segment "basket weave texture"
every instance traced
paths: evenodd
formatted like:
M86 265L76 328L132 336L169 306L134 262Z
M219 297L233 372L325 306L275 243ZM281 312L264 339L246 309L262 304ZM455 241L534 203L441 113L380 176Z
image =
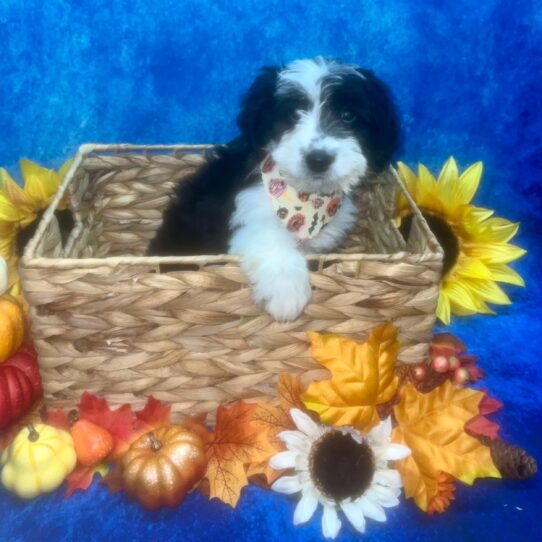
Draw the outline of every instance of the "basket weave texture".
M306 381L324 375L311 357L306 331L337 333L362 341L376 324L391 320L400 331L400 364L424 361L432 335L443 254L419 211L413 206L414 220L406 243L391 220L395 189L405 190L393 169L368 183L357 199L360 210L358 226L344 247L335 254L307 255L311 270L312 300L301 317L290 323L278 323L252 302L249 281L240 269L236 255L180 257L144 257L145 250L158 227L172 187L200 166L208 146L84 145L25 251L20 268L25 296L30 308L35 345L38 351L47 402L64 406L74 405L84 389L105 395L110 403L142 404L150 394L173 405L174 411L213 412L220 402L274 396L277 376L284 371L302 375ZM63 246L54 210L67 193L76 224ZM193 270L160 272L160 263L190 263Z

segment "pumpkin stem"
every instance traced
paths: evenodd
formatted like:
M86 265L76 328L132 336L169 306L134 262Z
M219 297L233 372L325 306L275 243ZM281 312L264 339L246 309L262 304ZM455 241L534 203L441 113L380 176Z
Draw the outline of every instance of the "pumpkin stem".
M32 423L29 423L27 426L28 432L29 430L28 440L32 442L34 442L38 440L40 435L39 434Z
M68 422L71 428L72 424L73 425L80 419L78 411L75 409L73 409L69 411L68 416Z
M153 433L149 431L148 436L151 442L151 447L152 451L156 452L160 450L162 447L162 443L156 439Z

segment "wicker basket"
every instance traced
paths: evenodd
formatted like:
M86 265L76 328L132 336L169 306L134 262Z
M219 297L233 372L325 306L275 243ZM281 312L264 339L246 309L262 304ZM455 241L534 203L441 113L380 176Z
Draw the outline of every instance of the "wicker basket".
M434 323L443 253L418 210L413 207L414 221L406 244L390 219L394 189L398 186L408 196L393 169L375 180L359 195L360 221L347 246L337 254L309 255L313 297L303 316L291 323L278 323L251 302L250 286L234 255L186 257L143 257L146 247L159 225L172 186L200 165L208 146L84 145L25 251L20 270L26 298L30 307L35 345L38 351L47 400L60 406L73 405L85 389L106 395L108 402L140 404L150 395L172 404L175 411L213 412L218 403L235 399L254 399L275 394L276 377L283 371L305 375L306 380L322 374L311 357L306 331L333 332L362 340L377 323L391 320L400 329L400 363L412 363L425 359ZM76 225L63 246L54 210L67 190ZM191 263L195 270L160 273L160 263Z

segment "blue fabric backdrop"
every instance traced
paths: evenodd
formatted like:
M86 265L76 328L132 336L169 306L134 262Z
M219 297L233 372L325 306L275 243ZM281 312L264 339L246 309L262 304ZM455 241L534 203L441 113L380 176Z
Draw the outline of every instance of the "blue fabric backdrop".
M506 440L525 446L541 461L542 376L539 262L542 256L540 242L542 115L542 0L511 2L500 0L442 2L438 1L296 0L201 0L197 1L145 0L0 0L0 164L15 173L18 157L26 157L56 167L83 142L186 143L223 142L234 135L238 100L260 66L319 54L336 56L374 69L392 87L402 116L404 141L399 158L413 166L420 160L436 171L451 153L463 168L478 159L485 162L484 182L475 202L523 224L518 242L530 252L516 267L527 280L527 289L509 289L515 304L499 311L499 317L473 317L454 322L451 330L465 340L488 374L484 385L506 405L499 417ZM61 492L24 504L0 490L0 540L164 540L320 540L319 521L298 529L290 525L295 502L251 487L245 491L236 511L193 494L180 509L146 513L120 495L111 496L97 483L87 492L64 502ZM390 511L388 524L369 523L367 536L380 540L433 540L436 535L445 540L537 540L542 486L540 476L525 483L480 481L472 488L459 488L456 504L444 516L427 518L409 502ZM342 541L358 539L348 526L340 534Z

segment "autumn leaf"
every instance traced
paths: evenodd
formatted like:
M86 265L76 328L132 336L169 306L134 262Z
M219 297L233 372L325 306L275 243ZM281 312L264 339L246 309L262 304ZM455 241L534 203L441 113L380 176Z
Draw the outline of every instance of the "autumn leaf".
M85 466L78 464L74 470L66 477L67 485L65 496L70 498L75 491L78 490L86 491L91 484L95 475L97 474L104 478L107 474L109 470L109 466L106 461L94 466Z
M436 477L437 486L436 495L432 497L428 504L427 513L428 515L441 514L450 506L451 501L455 500L455 491L456 489L453 477L445 473L438 471Z
M136 420L134 424L134 430L136 433L148 431L166 425L170 424L171 409L171 405L166 405L157 400L151 395L148 399L143 409L135 412Z
M268 439L267 431L252 422L256 405L239 401L229 408L220 405L217 410L217 416L215 429L212 440L208 446L207 451L208 464L206 474L210 488L210 498L218 498L230 506L235 507L239 499L241 490L248 482L245 470L245 464L266 460L275 452Z
M439 494L439 472L445 473L469 485L478 477L501 477L491 458L490 449L465 431L465 424L479 414L479 406L484 393L468 388L457 388L448 381L426 394L419 393L410 383L403 388L400 403L393 409L398 425L392 432L392 442L407 446L412 451L411 455L395 464L401 474L407 498L414 498L416 503L422 510L427 511L431 500Z
M51 410L44 406L41 413L41 417L42 421L46 424L51 425L60 429L68 431L70 426L68 418L68 414L62 409Z
M78 405L80 418L88 420L108 430L114 438L114 447L110 457L115 458L122 454L128 447L130 443L134 438L133 419L132 408L128 405L124 405L114 410L110 408L105 399L99 398L89 392L84 392Z
M284 443L276 437L282 431L296 428L290 416L290 408L298 408L309 414L302 402L300 397L304 390L300 378L286 373L280 373L277 388L280 402L280 406L277 407L266 402L258 402L253 419L254 424L268 431L269 440L274 450L274 454L284 450ZM247 465L247 477L251 478L260 475L264 476L268 487L284 473L282 471L271 468L267 459L263 461L254 462Z
M331 380L312 383L301 397L305 407L318 413L322 422L332 425L351 425L366 433L380 422L377 405L386 403L394 399L398 386L398 378L395 374L394 369L399 347L396 330L393 325L388 323L375 328L365 343L359 344L351 340L334 335L309 334L312 344L312 356L331 372Z
M488 419L486 416L493 413L502 408L502 403L490 397L484 392L484 396L479 405L479 415L468 421L464 428L471 436L483 436L493 440L499 439L499 434L500 426L496 423Z

